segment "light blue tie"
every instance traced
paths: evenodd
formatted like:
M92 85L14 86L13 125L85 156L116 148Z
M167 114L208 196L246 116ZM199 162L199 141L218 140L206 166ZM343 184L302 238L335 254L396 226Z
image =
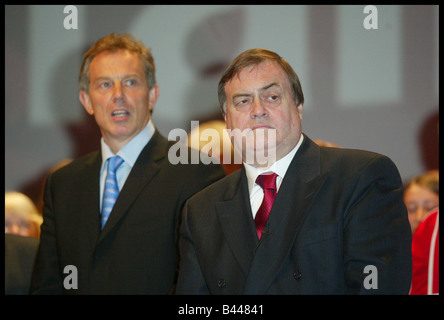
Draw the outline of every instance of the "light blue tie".
M107 176L105 181L105 185L103 197L101 219L101 225L102 230L110 214L119 194L118 184L117 186L116 172L119 166L123 163L123 159L119 156L114 156L108 160L108 169Z

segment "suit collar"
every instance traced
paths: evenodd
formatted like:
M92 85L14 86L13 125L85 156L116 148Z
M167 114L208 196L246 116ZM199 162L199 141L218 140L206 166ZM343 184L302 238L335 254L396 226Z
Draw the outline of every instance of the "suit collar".
M85 167L80 180L79 178L79 185L75 187L80 193L78 204L81 206L78 209L81 213L83 217L83 227L86 229L90 243L94 245L98 237L100 229L100 207L99 182L101 162L101 152L94 152L85 162Z
M313 200L323 184L326 178L326 174L321 174L319 148L316 144L305 136L304 141L300 149L295 156L287 172L276 198L268 220L266 231L258 245L246 284L245 291L246 294L256 293L263 294L278 274L279 270L293 245L298 235L299 231L312 204Z
M232 179L231 183L227 183L229 188L223 197L223 201L215 203L216 212L226 240L246 278L254 255L257 238L253 219L252 219L247 180L244 167L227 177L227 179Z
M103 238L115 227L118 222L127 212L144 187L148 184L161 169L158 163L161 160L168 154L168 141L156 130L153 136L145 147L144 147L132 169L119 195L107 222L99 237L99 241Z
M282 158L273 163L272 165L266 168L255 167L251 165L244 163L245 170L248 180L248 186L251 195L253 189L255 185L256 178L261 174L268 172L273 172L278 175L277 182L277 190L279 190L280 185L281 181L284 177L294 157L301 145L304 139L302 134L299 141L293 149L286 155Z
M248 183L244 166L226 178L232 180L227 183L229 187L223 196L223 200L214 204L222 230L226 240L245 276L249 279L246 286L246 293L262 291L271 282L295 240L301 225L315 195L324 182L324 176L320 175L320 168L319 147L305 136L300 148L294 157L288 169L270 215L267 231L260 242L257 237L249 198ZM264 266L268 268L267 277L262 276ZM301 183L293 183L298 180Z
M100 171L102 160L102 155L100 151L91 154L85 161L85 167L77 189L79 192L79 210L82 214L84 222L82 228L86 229L89 240L93 246L110 232L125 214L146 184L157 174L160 169L158 162L166 156L168 149L168 140L165 138L156 130L153 136L148 143L143 149L138 158L126 181L116 202L111 215L102 232L100 225L100 190L99 183Z
M149 142L156 131L151 119L148 124L135 136L122 147L117 153L132 169L139 155L144 148ZM102 171L104 166L107 159L115 155L111 150L102 137L101 140L102 167Z

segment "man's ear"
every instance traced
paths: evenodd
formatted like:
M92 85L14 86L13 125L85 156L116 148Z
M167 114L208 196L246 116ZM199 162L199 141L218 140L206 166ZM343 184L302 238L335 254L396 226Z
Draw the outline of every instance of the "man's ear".
M88 114L92 115L94 114L94 110L93 110L91 101L89 95L85 90L81 90L79 93L79 99L82 104L87 112L88 112Z
M297 110L299 114L301 121L303 117L303 106L304 105L300 104L297 106Z
M160 94L159 87L156 83L154 86L154 87L149 90L149 98L148 96L149 102L149 110L152 112Z

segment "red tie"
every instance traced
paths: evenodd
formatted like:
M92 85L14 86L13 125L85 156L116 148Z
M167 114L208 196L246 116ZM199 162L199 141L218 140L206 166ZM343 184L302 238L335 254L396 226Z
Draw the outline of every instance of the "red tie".
M270 212L273 205L274 200L276 196L276 183L277 173L271 174L264 174L257 176L256 183L262 187L264 191L264 197L261 205L258 210L256 214L255 220L257 235L260 240L262 233Z

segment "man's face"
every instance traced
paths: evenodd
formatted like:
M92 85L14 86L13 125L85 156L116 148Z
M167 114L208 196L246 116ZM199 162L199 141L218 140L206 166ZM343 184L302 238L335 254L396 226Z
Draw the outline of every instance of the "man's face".
M143 129L147 124L151 117L150 113L156 103L159 93L157 85L149 91L143 64L137 54L126 50L120 50L113 53L106 51L99 54L94 58L90 66L89 75L90 82L89 91L80 91L79 97L87 112L95 117L96 121L100 128L104 140L115 154L120 149Z
M225 118L227 129L239 129L247 136L255 136L256 145L247 145L247 149L252 148L259 153L257 146L263 144L268 153L275 152L277 161L289 153L296 145L299 140L302 131L301 124L303 105L296 105L287 76L281 67L274 61L267 60L257 65L244 68L225 85L225 91L227 99L227 108ZM276 129L276 141L267 141L267 134L270 129ZM264 141L259 140L261 131L265 132Z

